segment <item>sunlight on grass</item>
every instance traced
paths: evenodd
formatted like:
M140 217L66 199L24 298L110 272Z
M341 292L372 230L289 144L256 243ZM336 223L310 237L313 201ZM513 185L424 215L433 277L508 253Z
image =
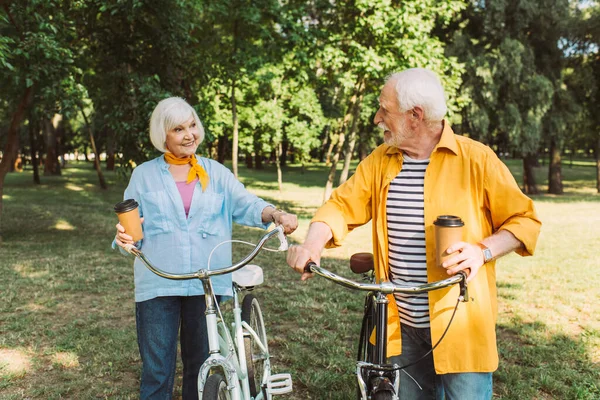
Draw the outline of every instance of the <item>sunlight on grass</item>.
M63 219L59 219L54 226L54 229L61 230L65 230L69 231L71 230L75 230L76 228L67 221Z
M79 367L79 358L76 353L68 352L57 352L51 356L51 360L53 365L60 366L64 368L74 368Z
M13 266L13 270L19 274L22 278L35 278L46 277L50 275L49 270L44 270L36 271L32 270L30 266L27 266L23 264L14 264Z
M140 363L136 337L132 260L110 249L116 219L111 207L122 198L126 182L117 180L115 172L106 172L109 189L101 192L90 164L69 164L61 177L43 177L42 185L33 185L30 173L7 175L6 191L12 196L3 211L4 242L0 249L0 293L0 398L10 400L27 399L138 399ZM534 258L510 255L498 261L498 345L501 357L499 370L494 373L494 400L567 399L595 400L600 398L600 292L598 288L600 235L600 195L596 194L594 168L565 168L565 196L534 195L534 200L543 224ZM291 372L295 391L285 399L346 400L355 398L354 356L364 301L361 294L315 277L305 283L286 265L284 253L260 253L255 260L264 270L265 282L252 293L260 299L267 327L274 372ZM266 171L239 170L247 188L278 207L298 214L300 228L289 237L291 243L303 241L312 215L321 204L328 170L323 166L310 166L303 175L295 166L284 171L282 193L277 190L275 170L268 165ZM347 265L352 253L372 251L370 223L350 233L340 248L325 250L322 265L347 278L354 278ZM254 242L262 231L235 225L233 238ZM181 398L181 362L177 363L174 399ZM234 247L234 259L248 250ZM521 170L518 160L510 164Z
M79 192L85 190L85 189L80 186L71 183L67 183L66 185L65 183L65 188L68 190Z
M23 351L15 349L0 349L0 372L2 375L15 376L21 376L31 371L31 358Z

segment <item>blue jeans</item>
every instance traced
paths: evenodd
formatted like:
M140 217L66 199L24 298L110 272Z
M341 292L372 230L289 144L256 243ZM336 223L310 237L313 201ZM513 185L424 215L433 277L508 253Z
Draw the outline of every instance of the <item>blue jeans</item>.
M172 296L158 298L136 303L136 319L138 343L142 364L142 372L140 388L140 400L163 400L172 398L173 389L176 366L178 333L180 333L181 351L183 366L183 400L198 400L197 378L199 370L202 364L208 357L208 339L206 334L205 307L204 296Z
M439 375L435 373L432 353L418 363L405 369L400 372L400 400L461 400L465 399L472 400L488 400L492 398L492 373L456 373ZM402 366L414 362L420 358L432 348L430 328L414 328L403 324L401 328L402 338L402 354L390 358L389 362Z

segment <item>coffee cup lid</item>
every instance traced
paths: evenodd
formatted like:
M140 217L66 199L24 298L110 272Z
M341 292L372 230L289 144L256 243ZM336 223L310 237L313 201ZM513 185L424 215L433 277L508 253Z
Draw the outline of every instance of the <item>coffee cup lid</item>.
M123 201L122 201L114 205L114 211L117 213L122 213L130 211L135 209L138 207L138 203L133 199L128 199Z
M436 220L433 225L448 227L460 227L464 226L464 222L462 221L460 217L451 215L440 215Z

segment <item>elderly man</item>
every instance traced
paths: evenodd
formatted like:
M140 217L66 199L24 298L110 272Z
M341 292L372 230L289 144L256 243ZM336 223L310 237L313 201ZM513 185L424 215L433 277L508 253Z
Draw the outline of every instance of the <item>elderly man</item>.
M360 163L353 177L335 190L330 200L319 209L312 220L304 243L289 249L287 261L306 280L311 275L302 271L310 259L318 264L324 247L340 246L349 231L372 220L376 280L416 284L439 280L463 270L469 270L469 292L474 301L462 303L447 334L432 354L406 370L411 377L401 373L401 399L488 399L492 398L492 373L498 365L495 325L497 313L495 259L514 251L523 256L533 255L541 224L536 215L532 201L522 193L508 169L488 146L462 136L455 135L444 117L447 111L443 89L437 75L425 69L409 69L390 76L382 89L374 122L383 130L385 142ZM423 295L390 297L388 325L388 356L391 362L406 365L421 358L440 338L450 319L456 301L438 292ZM456 254L444 262L443 268L436 266L434 224L437 215L458 215L465 223L464 241L451 245L446 252Z

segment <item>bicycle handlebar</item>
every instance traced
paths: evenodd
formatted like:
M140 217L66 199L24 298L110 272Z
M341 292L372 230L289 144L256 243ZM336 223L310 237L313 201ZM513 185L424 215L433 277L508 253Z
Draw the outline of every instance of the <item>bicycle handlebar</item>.
M130 244L124 245L124 250L141 260L145 265L149 269L157 275L167 279L176 280L205 279L214 276L231 273L241 268L249 263L258 253L263 247L266 242L276 234L280 241L279 251L287 250L288 244L282 226L278 225L273 230L266 233L259 241L251 252L243 259L239 262L229 267L216 270L201 269L193 273L185 274L174 274L166 272L154 266L141 250Z
M416 286L404 286L389 282L383 282L379 284L357 282L338 275L313 263L311 260L305 267L304 272L309 272L314 273L345 287L356 290L380 292L384 294L402 293L407 294L416 294L449 287L457 283L461 284L461 288L466 286L466 274L462 271L455 275L444 280L434 282Z

